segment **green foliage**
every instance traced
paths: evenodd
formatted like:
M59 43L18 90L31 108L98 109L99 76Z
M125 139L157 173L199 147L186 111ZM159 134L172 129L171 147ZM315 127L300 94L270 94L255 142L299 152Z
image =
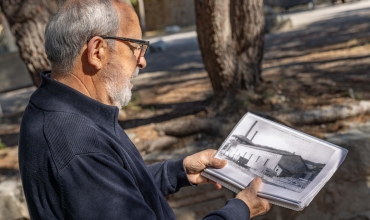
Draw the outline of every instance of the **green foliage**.
M130 0L133 6L136 6L138 4L138 0Z
M362 95L362 94L356 92L351 88L349 88L347 92L346 91L345 96L347 96L353 99L357 100L361 100L363 98Z
M5 149L6 147L6 146L1 140L0 138L0 149Z
M362 94L358 93L354 93L355 99L359 100L363 99Z

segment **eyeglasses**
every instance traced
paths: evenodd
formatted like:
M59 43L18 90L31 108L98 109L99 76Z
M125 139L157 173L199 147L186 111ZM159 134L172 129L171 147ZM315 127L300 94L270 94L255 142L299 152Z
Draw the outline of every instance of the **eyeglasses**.
M149 46L149 43L151 42L142 40L128 38L118 37L102 35L99 37L102 37L104 39L112 39L116 40L125 41L137 44L137 48L131 45L128 45L136 50L140 50L139 58L140 57L144 57L145 54Z

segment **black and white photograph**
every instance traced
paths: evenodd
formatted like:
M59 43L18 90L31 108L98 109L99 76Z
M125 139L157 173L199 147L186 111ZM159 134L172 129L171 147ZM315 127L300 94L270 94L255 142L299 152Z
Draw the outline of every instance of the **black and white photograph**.
M252 113L247 113L234 128L219 148L215 156L217 158L224 159L228 161L227 165L220 169L207 168L202 175L216 182L237 193L246 187L254 178L259 177L262 179L263 183L258 195L269 200L272 203L298 211L302 210L310 203L317 193L330 178L345 158L347 150L325 141L256 115Z
M224 159L228 160L230 165L238 169L249 176L257 176L262 178L263 182L288 189L297 192L301 192L318 174L323 168L326 165L322 163L316 163L312 161L306 160L297 154L290 152L259 145L248 145L237 143L242 142L246 140L241 136L236 136L234 140L223 148L220 155Z
M228 160L228 164L234 167L245 175L262 178L264 183L287 189L298 193L305 189L317 176L324 167L335 150L327 148L320 148L318 155L313 152L312 146L309 146L311 141L300 138L293 138L294 144L285 143L292 140L291 135L274 126L267 127L264 123L258 120L248 121L241 127L248 130L235 132L221 147L217 157Z

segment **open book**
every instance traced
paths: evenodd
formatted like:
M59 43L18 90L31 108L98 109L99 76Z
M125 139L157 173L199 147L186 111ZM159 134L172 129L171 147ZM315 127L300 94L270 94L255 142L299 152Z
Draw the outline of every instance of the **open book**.
M338 168L345 158L348 151L343 148L295 130L263 118L255 115L251 113L247 113L238 123L219 149L215 157L227 160L228 164L223 169L216 169L208 168L201 174L212 180L237 193L246 187L256 176L260 177L263 181L262 187L258 193L259 196L268 200L273 204L299 211L303 210L313 199Z

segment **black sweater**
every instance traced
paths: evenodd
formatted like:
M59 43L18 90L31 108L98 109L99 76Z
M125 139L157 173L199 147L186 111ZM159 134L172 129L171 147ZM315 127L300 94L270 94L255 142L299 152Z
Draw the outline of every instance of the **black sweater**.
M146 166L139 153L120 126L117 119L118 108L102 104L65 85L51 79L47 77L47 73L42 73L42 83L32 96L24 114L21 127L19 147L19 159L22 181L29 210L32 219L163 219L175 219L173 212L167 202L164 196L178 191L181 187L190 185L183 168L183 161L168 161L150 166ZM208 215L205 219L249 219L249 209L241 200L232 199L221 209Z

